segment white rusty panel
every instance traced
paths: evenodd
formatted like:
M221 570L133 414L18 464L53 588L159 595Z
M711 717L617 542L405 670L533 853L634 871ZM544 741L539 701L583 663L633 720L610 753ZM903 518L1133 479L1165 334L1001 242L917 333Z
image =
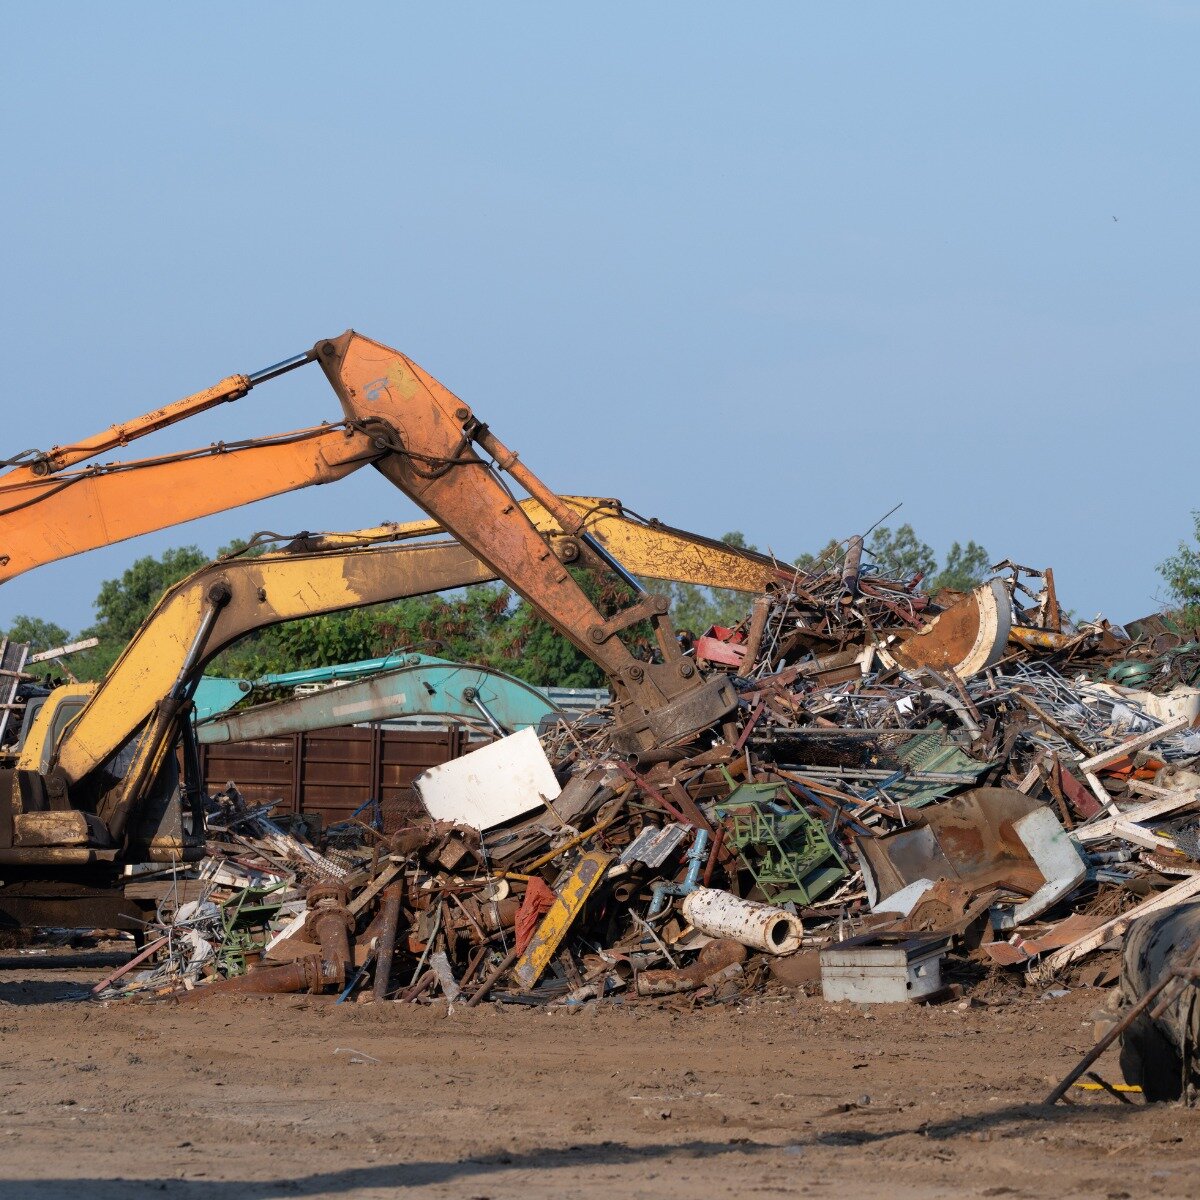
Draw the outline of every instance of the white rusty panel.
M1013 829L1046 881L1034 894L1009 912L993 910L993 926L998 929L1013 928L1035 918L1076 888L1087 875L1088 865L1078 846L1048 807L1032 811L1013 823Z
M555 800L561 790L535 731L528 728L458 758L431 768L415 778L414 787L423 805L432 818L463 824L482 831L491 829L515 817L543 808L543 799Z

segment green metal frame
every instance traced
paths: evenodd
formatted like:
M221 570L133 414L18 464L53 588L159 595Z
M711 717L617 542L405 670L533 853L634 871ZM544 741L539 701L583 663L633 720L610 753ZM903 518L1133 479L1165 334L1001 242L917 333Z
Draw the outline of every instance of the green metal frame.
M734 789L728 798L713 807L725 828L726 843L735 848L744 867L753 877L759 892L771 903L810 905L848 876L848 870L822 823L797 805L788 787L781 783L744 784Z

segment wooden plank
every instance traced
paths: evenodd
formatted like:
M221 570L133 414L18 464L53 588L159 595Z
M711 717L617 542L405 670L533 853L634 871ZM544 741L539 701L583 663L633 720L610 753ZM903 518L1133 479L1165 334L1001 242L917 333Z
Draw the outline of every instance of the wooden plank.
M1143 916L1170 908L1200 894L1200 872L1190 878L1147 900L1125 913L1106 922L1096 930L1052 954L1043 960L1054 970L1061 969L1077 959L1095 950L1111 939L1123 936L1133 922Z
M1150 850L1175 850L1174 842L1164 837L1160 837L1140 826L1132 824L1127 821L1114 821L1112 836Z
M1189 726L1191 721L1185 715L1170 721L1158 728L1131 738L1111 749L1100 753L1083 761L1080 766L1085 773L1095 771L1177 732Z
M1095 796L1113 818L1119 818L1120 812L1113 799L1104 787L1103 784L1093 772L1084 771L1084 776Z
M404 864L392 863L376 877L374 881L352 901L348 905L349 911L355 915L364 909L385 886L389 883L401 872Z
M1122 811L1115 817L1105 818L1077 828L1073 835L1083 843L1093 842L1112 836L1117 824L1137 824L1186 808L1200 801L1200 793L1192 791L1175 791L1164 797Z

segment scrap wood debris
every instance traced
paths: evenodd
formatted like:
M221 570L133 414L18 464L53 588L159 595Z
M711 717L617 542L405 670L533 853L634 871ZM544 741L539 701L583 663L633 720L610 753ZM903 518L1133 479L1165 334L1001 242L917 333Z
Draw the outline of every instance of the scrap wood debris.
M99 997L192 998L221 993L326 992L342 1001L528 1005L729 1003L770 987L817 985L828 1000L932 999L955 993L947 972L1022 972L1045 988L1119 942L1137 916L1174 910L1200 894L1200 644L1159 616L1121 628L1100 620L1066 627L1051 575L1008 563L973 593L923 594L918 580L892 580L869 569L854 538L841 564L756 599L741 625L680 636L702 670L727 672L740 697L736 713L695 740L628 755L615 750L607 721L594 716L504 738L417 779L423 816L391 829L375 816L313 835L242 801L234 783L209 801L209 857L195 867L146 867L125 890L159 905L142 954L98 988Z

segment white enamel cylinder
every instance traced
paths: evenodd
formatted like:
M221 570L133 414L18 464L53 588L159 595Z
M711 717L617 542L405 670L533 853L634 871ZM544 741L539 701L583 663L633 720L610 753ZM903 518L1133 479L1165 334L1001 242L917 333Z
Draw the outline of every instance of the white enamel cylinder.
M800 948L803 933L801 921L798 917L781 908L737 897L723 890L698 888L684 897L682 907L683 917L701 933L714 938L731 938L751 948L775 955L791 954Z

